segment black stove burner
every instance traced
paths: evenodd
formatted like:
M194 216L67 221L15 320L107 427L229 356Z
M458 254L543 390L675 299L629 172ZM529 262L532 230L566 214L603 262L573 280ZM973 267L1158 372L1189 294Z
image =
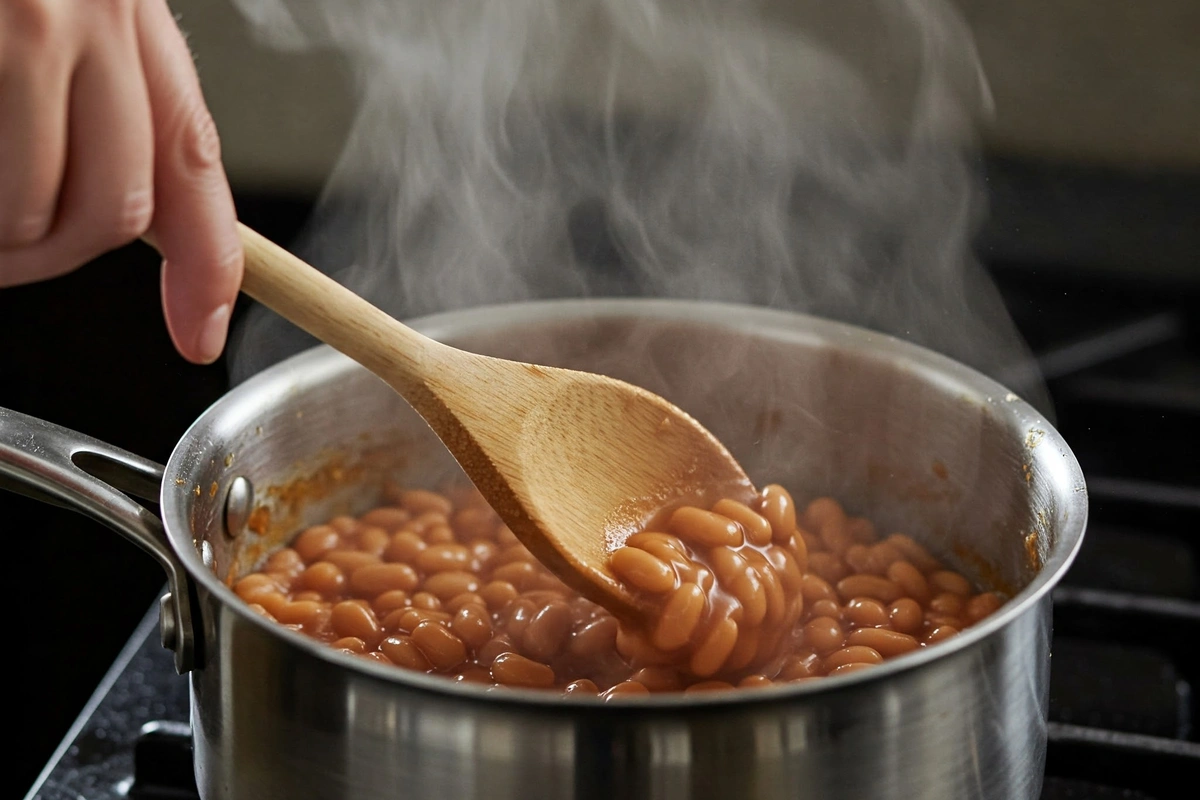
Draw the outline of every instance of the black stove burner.
M1200 680L1200 460L1196 456L1200 429L1200 302L1176 292L1122 286L1090 276L1083 280L1056 279L998 267L996 274L1019 327L1034 347L1057 407L1058 427L1078 455L1088 478L1091 504L1089 530L1077 562L1055 593L1049 741L1043 800L1172 800L1200 776L1200 739L1195 692ZM194 799L186 682L174 673L170 654L157 644L157 608L147 616L30 794L38 800Z

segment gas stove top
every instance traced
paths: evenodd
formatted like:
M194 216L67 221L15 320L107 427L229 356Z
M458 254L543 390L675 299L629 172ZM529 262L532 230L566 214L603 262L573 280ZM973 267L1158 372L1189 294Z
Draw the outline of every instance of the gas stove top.
M1055 404L1057 425L1078 456L1088 478L1091 502L1089 530L1077 562L1055 593L1049 744L1043 799L1110 798L1169 800L1200 773L1200 728L1195 691L1200 685L1200 475L1200 298L1181 290L1126 280L994 264L993 270L1016 322L1036 354ZM186 680L174 673L170 654L158 645L156 604L142 622L29 794L38 800L196 798L191 761Z

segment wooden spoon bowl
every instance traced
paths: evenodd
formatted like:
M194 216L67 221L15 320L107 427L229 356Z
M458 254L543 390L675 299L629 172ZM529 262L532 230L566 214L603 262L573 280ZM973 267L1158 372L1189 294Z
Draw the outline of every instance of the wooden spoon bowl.
M754 490L745 473L719 441L688 414L644 389L601 375L491 358L456 349L417 333L254 231L240 225L245 251L244 292L361 364L392 386L430 425L497 513L538 560L580 593L626 619L642 618L646 610L613 576L607 566L609 553L661 509L715 494L749 496Z

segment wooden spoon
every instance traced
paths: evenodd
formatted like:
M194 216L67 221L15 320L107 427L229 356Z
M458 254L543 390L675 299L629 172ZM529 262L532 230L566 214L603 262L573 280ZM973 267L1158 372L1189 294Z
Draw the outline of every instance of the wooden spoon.
M417 333L249 228L240 226L245 252L243 291L311 334L349 356L390 384L429 424L493 508L533 555L566 583L619 616L633 618L645 611L611 574L607 566L610 551L645 524L653 513L682 500L715 493L748 495L754 490L742 469L717 439L686 413L648 391L608 377L487 357L456 349Z

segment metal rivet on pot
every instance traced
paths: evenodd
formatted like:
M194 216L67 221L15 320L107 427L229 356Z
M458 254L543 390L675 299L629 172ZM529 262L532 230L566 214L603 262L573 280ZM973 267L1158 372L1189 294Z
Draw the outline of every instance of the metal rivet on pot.
M245 477L239 476L234 478L226 495L225 510L225 531L228 536L235 537L241 534L250 516L253 499L253 489L251 484Z
M177 643L177 633L174 600L172 594L168 592L160 598L160 636L162 647L173 651Z

